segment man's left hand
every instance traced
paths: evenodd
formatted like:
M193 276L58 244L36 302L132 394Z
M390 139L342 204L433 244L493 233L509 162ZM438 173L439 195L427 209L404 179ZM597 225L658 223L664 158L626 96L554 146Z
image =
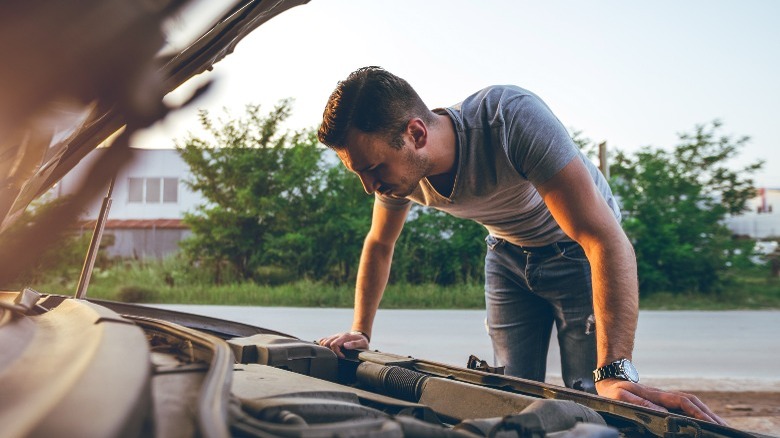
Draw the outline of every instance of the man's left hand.
M670 409L679 411L686 415L697 419L711 422L721 425L729 425L694 395L675 391L666 391L619 379L603 379L595 384L599 395L609 398L630 403L641 406L666 412Z

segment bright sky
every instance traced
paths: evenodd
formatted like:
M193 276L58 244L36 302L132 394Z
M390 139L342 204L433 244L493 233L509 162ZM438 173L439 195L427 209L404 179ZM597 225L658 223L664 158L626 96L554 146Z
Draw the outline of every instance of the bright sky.
M235 53L215 66L215 89L197 105L221 116L223 107L240 116L246 103L259 103L269 110L280 98L295 98L289 129L318 126L324 105L337 82L362 65L379 65L408 80L430 107L451 105L490 84L515 84L539 94L568 128L582 131L584 136L595 141L607 140L609 147L632 151L646 145L669 148L677 144L677 133L690 132L698 125L721 119L724 134L752 137L734 168L759 159L767 161L763 171L755 176L757 185L780 188L780 122L780 53L780 0L658 0L651 2L615 0L574 1L550 0L541 1L379 0L312 0L309 4L297 7L266 23L239 44ZM186 130L198 132L195 110L171 116L154 135L140 138L143 147L172 147L172 138L182 138Z

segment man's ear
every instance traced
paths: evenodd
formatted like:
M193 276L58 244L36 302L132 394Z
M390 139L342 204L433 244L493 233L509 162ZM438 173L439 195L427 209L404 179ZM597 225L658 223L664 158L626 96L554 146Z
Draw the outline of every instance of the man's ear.
M422 119L418 118L414 118L408 121L407 128L407 132L411 135L414 142L415 148L421 148L425 146L427 142L427 138L428 130L426 125Z

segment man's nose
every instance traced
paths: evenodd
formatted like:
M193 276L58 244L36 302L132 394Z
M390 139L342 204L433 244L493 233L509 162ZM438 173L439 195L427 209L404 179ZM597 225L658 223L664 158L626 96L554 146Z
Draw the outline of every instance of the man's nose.
M376 191L377 185L377 180L370 175L366 173L359 173L359 177L366 193L370 195Z

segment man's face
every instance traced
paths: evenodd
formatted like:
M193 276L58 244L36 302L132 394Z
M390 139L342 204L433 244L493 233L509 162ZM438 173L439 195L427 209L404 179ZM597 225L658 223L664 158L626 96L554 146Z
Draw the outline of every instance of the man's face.
M352 128L346 136L346 147L337 152L344 165L359 176L365 190L369 195L378 192L389 197L402 198L408 196L415 190L421 179L427 176L431 170L432 166L427 156L423 153L421 148L416 147L411 135L403 134L403 147L399 149L393 148L384 136L374 133L365 133Z

